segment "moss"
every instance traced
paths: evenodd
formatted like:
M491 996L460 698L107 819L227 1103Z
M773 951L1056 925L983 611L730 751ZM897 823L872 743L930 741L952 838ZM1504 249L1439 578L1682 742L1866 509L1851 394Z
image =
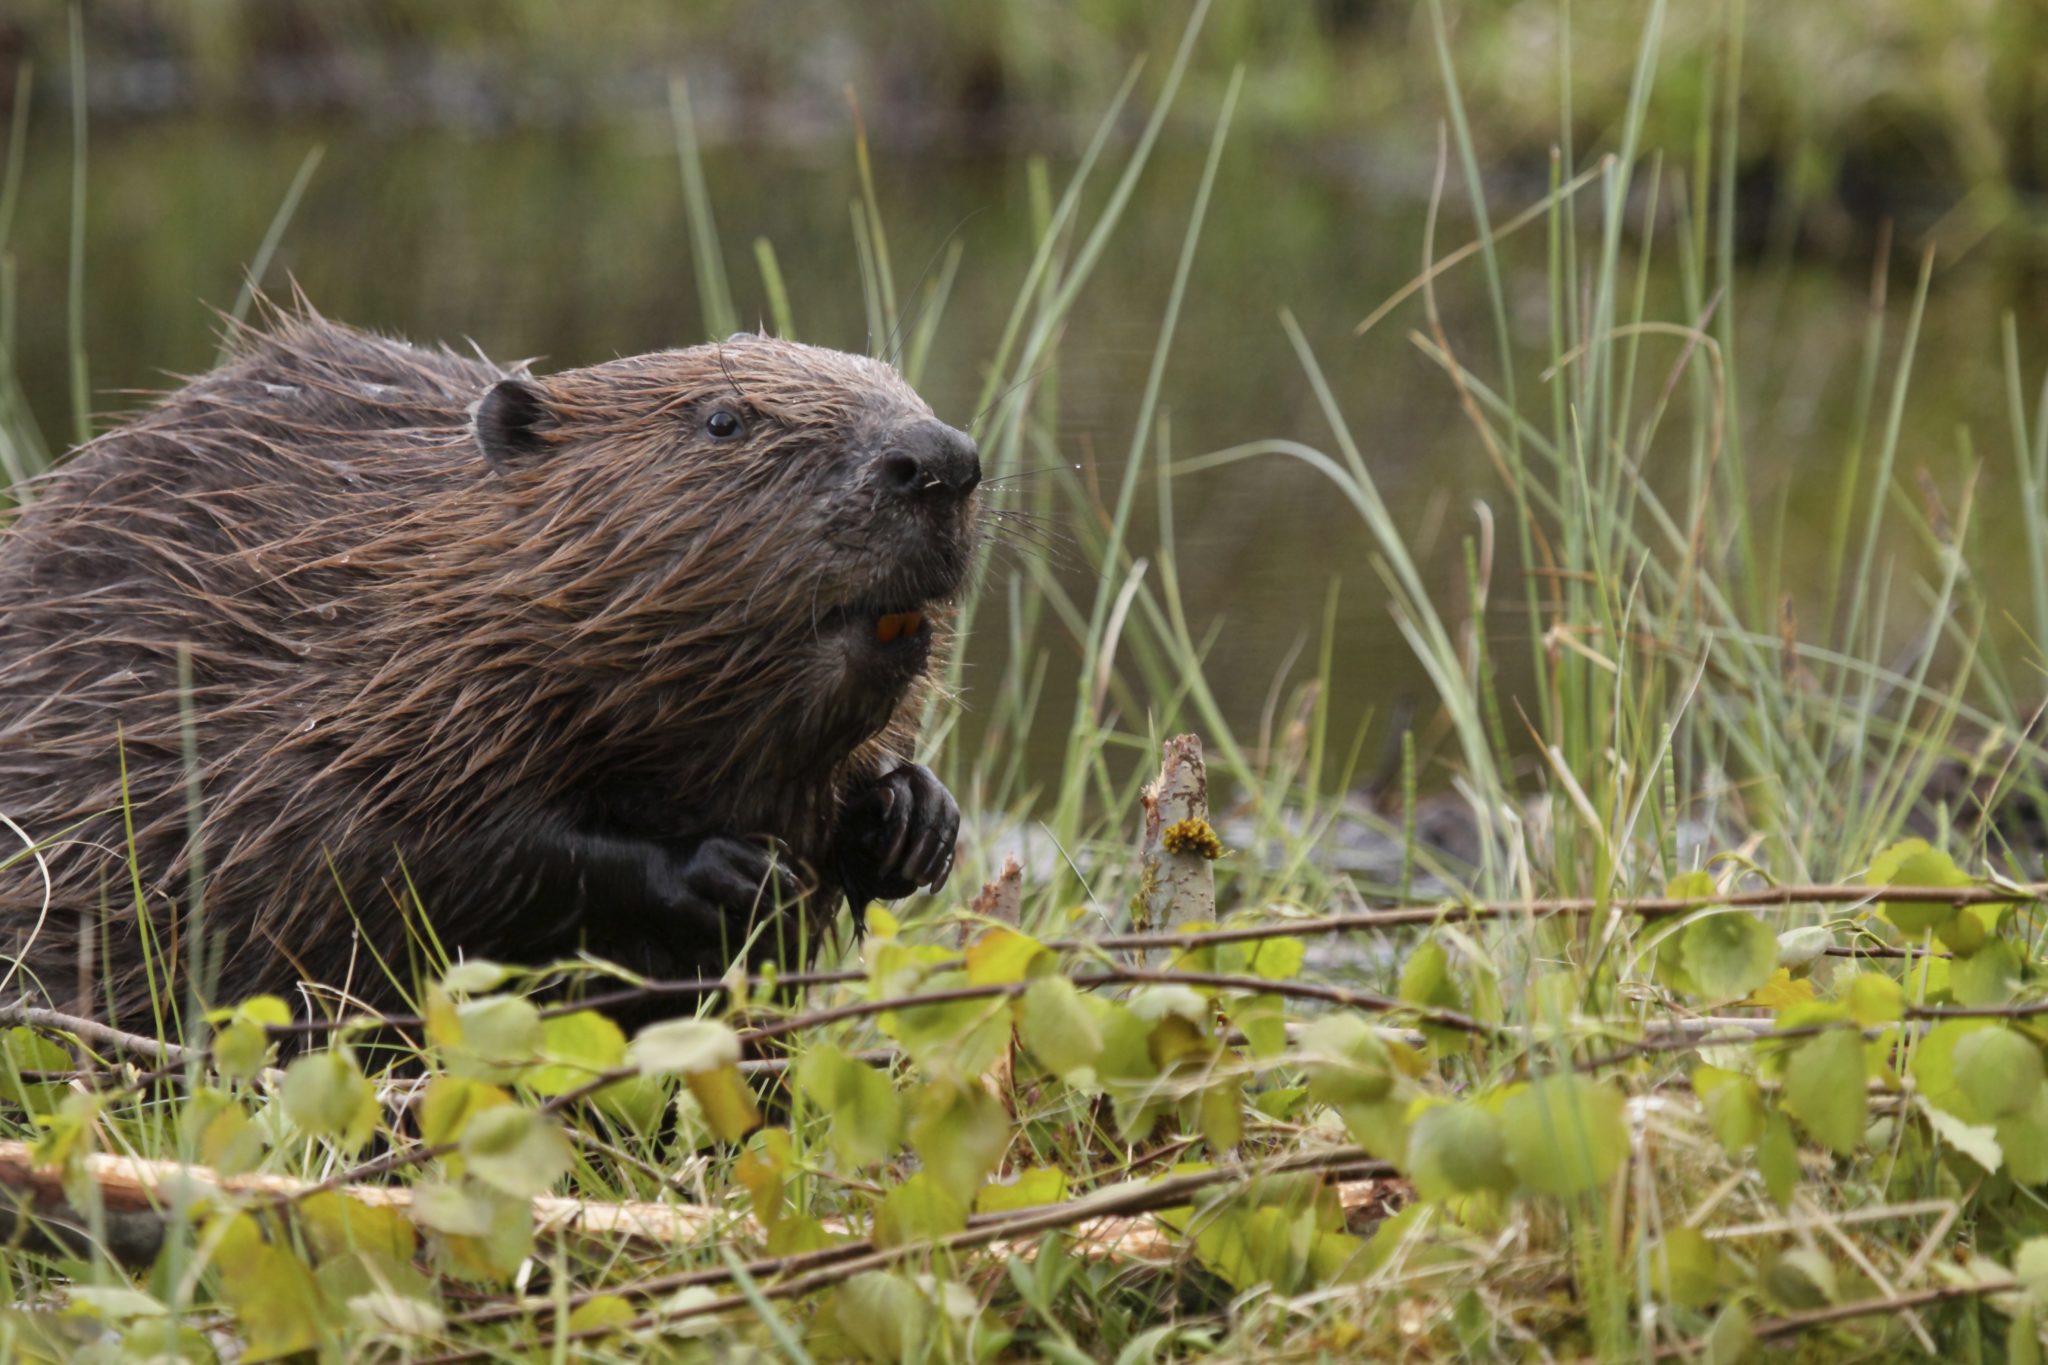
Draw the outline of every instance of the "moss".
M1197 856L1213 861L1224 856L1225 850L1220 838L1214 829L1204 818L1188 818L1176 822L1166 827L1161 836L1162 846L1171 853Z

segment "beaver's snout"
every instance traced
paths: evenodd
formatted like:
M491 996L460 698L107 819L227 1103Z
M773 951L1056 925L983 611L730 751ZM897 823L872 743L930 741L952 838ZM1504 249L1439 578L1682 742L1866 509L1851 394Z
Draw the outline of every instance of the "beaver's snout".
M876 461L876 476L882 488L893 495L926 505L953 505L966 498L978 486L982 476L976 443L965 433L932 419L906 427L890 442Z

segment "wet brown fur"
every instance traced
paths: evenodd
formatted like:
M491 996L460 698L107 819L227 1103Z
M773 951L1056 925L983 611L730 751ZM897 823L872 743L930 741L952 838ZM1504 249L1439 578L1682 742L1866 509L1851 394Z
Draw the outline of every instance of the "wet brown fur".
M139 1023L149 1018L141 914L162 951L182 954L191 848L200 849L223 1001L318 979L386 1004L394 992L371 950L408 982L420 923L406 885L469 886L441 854L562 809L653 838L732 830L779 835L801 859L822 859L845 784L906 751L925 685L871 686L832 642L834 608L908 598L960 568L877 514L851 458L878 430L931 413L892 369L874 360L758 337L626 359L533 381L548 407L532 463L494 471L480 455L471 412L490 386L521 371L340 327L302 309L236 335L234 356L43 477L0 533L0 811L39 845L40 861L0 848L0 923L27 955L7 995L30 994ZM486 888L422 906L444 946L519 960L583 944L507 943ZM693 416L712 401L740 403L749 423L743 441L710 443ZM201 822L192 840L185 749L189 723Z

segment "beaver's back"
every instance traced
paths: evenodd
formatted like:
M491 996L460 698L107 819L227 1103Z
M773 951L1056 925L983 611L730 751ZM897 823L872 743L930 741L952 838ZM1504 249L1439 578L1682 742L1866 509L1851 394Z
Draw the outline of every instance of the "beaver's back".
M238 355L32 484L0 536L0 810L36 841L93 841L113 857L50 857L52 914L43 914L43 868L25 856L0 869L0 902L18 941L30 931L44 938L33 959L49 962L49 940L70 941L84 906L106 903L121 911L135 899L119 848L132 822L141 865L163 867L185 838L186 728L195 731L203 787L227 791L235 772L303 748L302 767L317 766L317 715L352 688L381 571L379 546L412 517L478 479L474 450L466 446L467 408L504 370L301 316L243 335ZM105 740L118 721L119 749Z

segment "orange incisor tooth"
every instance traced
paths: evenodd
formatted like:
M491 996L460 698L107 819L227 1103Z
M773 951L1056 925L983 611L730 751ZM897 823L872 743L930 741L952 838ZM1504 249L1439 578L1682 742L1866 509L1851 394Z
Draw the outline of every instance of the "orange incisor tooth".
M877 618L875 632L877 640L882 643L890 643L901 637L914 634L921 628L923 621L922 612L912 612L883 614Z

